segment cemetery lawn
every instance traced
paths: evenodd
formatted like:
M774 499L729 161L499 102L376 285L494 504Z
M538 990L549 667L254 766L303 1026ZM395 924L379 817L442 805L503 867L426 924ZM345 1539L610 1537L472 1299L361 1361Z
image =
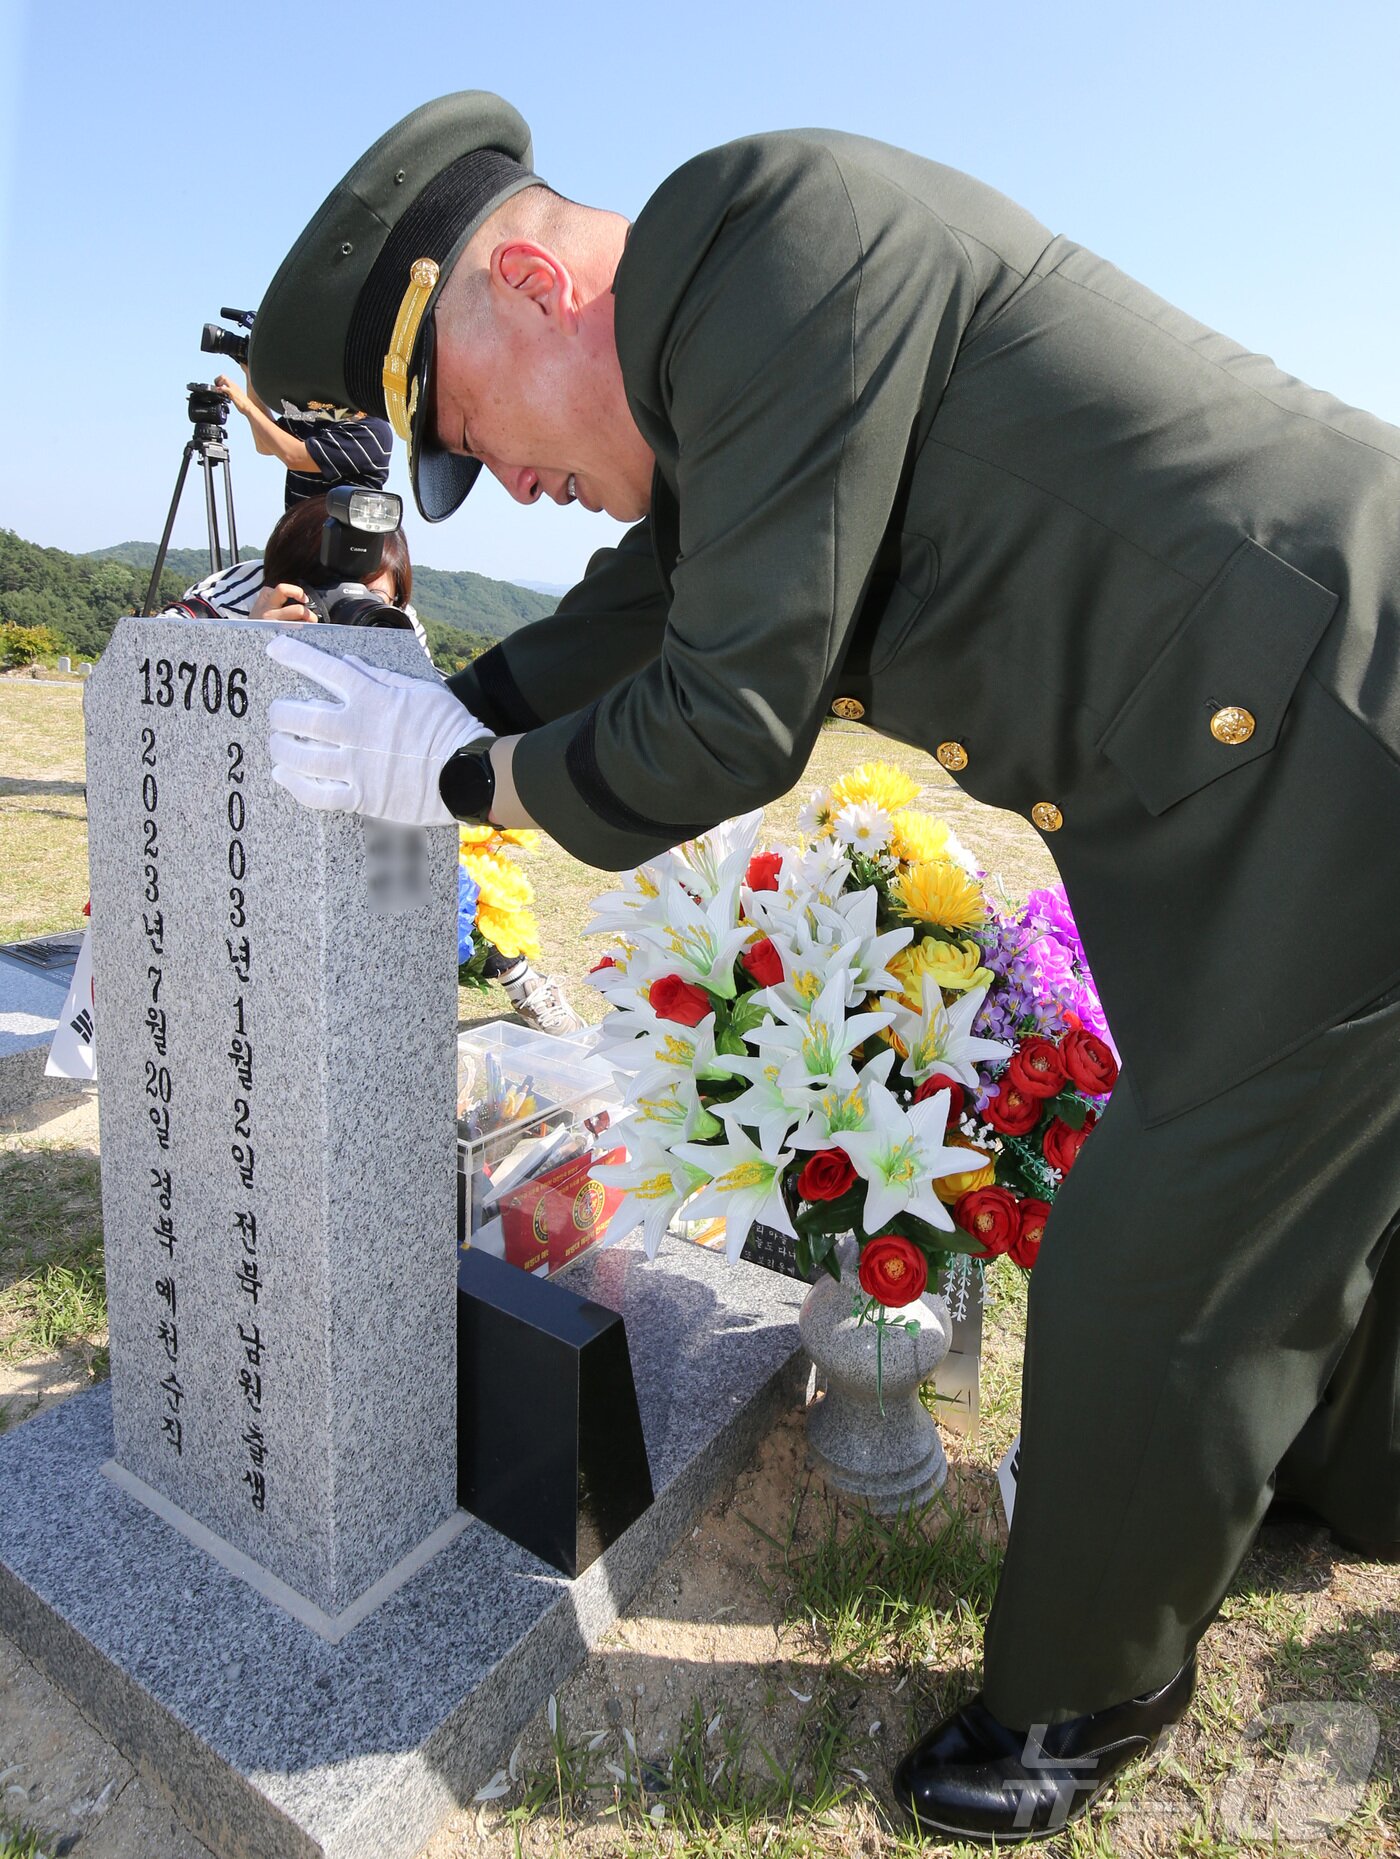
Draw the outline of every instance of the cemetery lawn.
M923 1728L977 1685L981 1634L1005 1542L994 1467L1018 1429L1026 1281L1006 1267L989 1281L980 1438L972 1445L950 1434L948 1488L919 1515L884 1521L830 1497L806 1467L801 1413L786 1415L579 1672L527 1729L500 1778L444 1825L418 1859L905 1859L985 1850L920 1843L901 1831L888 1797L889 1768ZM1036 1849L1051 1859L1226 1859L1254 1851L1225 1813L1226 1786L1253 1756L1265 1785L1276 1775L1283 1732L1257 1737L1259 1714L1300 1704L1361 1704L1379 1721L1380 1745L1363 1797L1342 1825L1309 1831L1292 1850L1333 1859L1377 1859L1400 1850L1400 1570L1358 1562L1304 1526L1263 1533L1202 1647L1198 1694L1167 1755L1135 1772L1085 1821ZM102 1373L103 1324L95 1118L92 1103L0 1134L0 1427ZM86 892L80 684L0 679L0 940L78 926ZM806 788L877 756L905 767L1014 900L1055 876L1040 839L1024 821L968 801L930 759L849 724L823 729L805 782L767 815L770 836L791 832ZM524 864L536 890L544 961L590 1020L602 1005L581 982L598 950L579 935L605 880L548 842ZM0 1859L53 1850L23 1826L23 1803L0 1802ZM47 1685L43 1742L60 1760L68 1738L92 1732ZM142 1859L195 1859L206 1850L190 1835L141 1845ZM510 1004L498 990L461 997L465 1020L499 1017ZM120 1810L136 1812L145 1782L122 1780ZM131 1776L111 1751L111 1774Z

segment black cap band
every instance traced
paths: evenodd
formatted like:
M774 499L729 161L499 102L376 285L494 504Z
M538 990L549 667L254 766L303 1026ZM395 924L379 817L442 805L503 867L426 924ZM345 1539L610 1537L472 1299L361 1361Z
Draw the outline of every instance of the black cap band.
M464 231L481 221L496 201L535 179L530 170L500 150L485 148L471 151L438 173L424 188L391 230L358 297L347 330L343 364L352 406L385 415L382 369L413 261L426 256L442 264L455 252Z

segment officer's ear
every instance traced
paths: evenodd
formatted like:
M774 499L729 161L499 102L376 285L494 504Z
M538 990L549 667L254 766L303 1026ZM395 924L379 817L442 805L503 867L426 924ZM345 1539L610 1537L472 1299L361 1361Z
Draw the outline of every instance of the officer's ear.
M570 334L577 325L578 313L574 280L569 266L551 249L528 239L518 238L499 243L491 253L489 268L491 287L503 307L553 318Z

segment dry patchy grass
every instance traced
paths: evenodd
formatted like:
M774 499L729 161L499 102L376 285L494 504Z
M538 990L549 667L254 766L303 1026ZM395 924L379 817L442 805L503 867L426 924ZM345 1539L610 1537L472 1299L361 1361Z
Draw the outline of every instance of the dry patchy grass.
M82 683L0 677L0 941L11 941L79 925L87 898L87 820L83 781Z

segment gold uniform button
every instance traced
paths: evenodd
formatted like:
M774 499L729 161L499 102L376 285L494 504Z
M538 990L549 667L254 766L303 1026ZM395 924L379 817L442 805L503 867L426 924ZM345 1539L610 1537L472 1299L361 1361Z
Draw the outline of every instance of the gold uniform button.
M852 697L838 697L830 704L833 714L843 719L857 721L863 718L866 709L861 701Z
M962 744L955 741L946 741L939 744L936 750L936 759L945 770L955 773L964 770L968 764L969 758L966 750Z
M1251 712L1241 706L1229 705L1216 710L1210 720L1210 731L1216 740L1226 745L1235 746L1248 741L1256 729L1256 721Z
M1059 830L1063 822L1062 812L1054 803L1043 801L1034 805L1031 811L1031 818L1034 825L1043 832L1048 833Z

